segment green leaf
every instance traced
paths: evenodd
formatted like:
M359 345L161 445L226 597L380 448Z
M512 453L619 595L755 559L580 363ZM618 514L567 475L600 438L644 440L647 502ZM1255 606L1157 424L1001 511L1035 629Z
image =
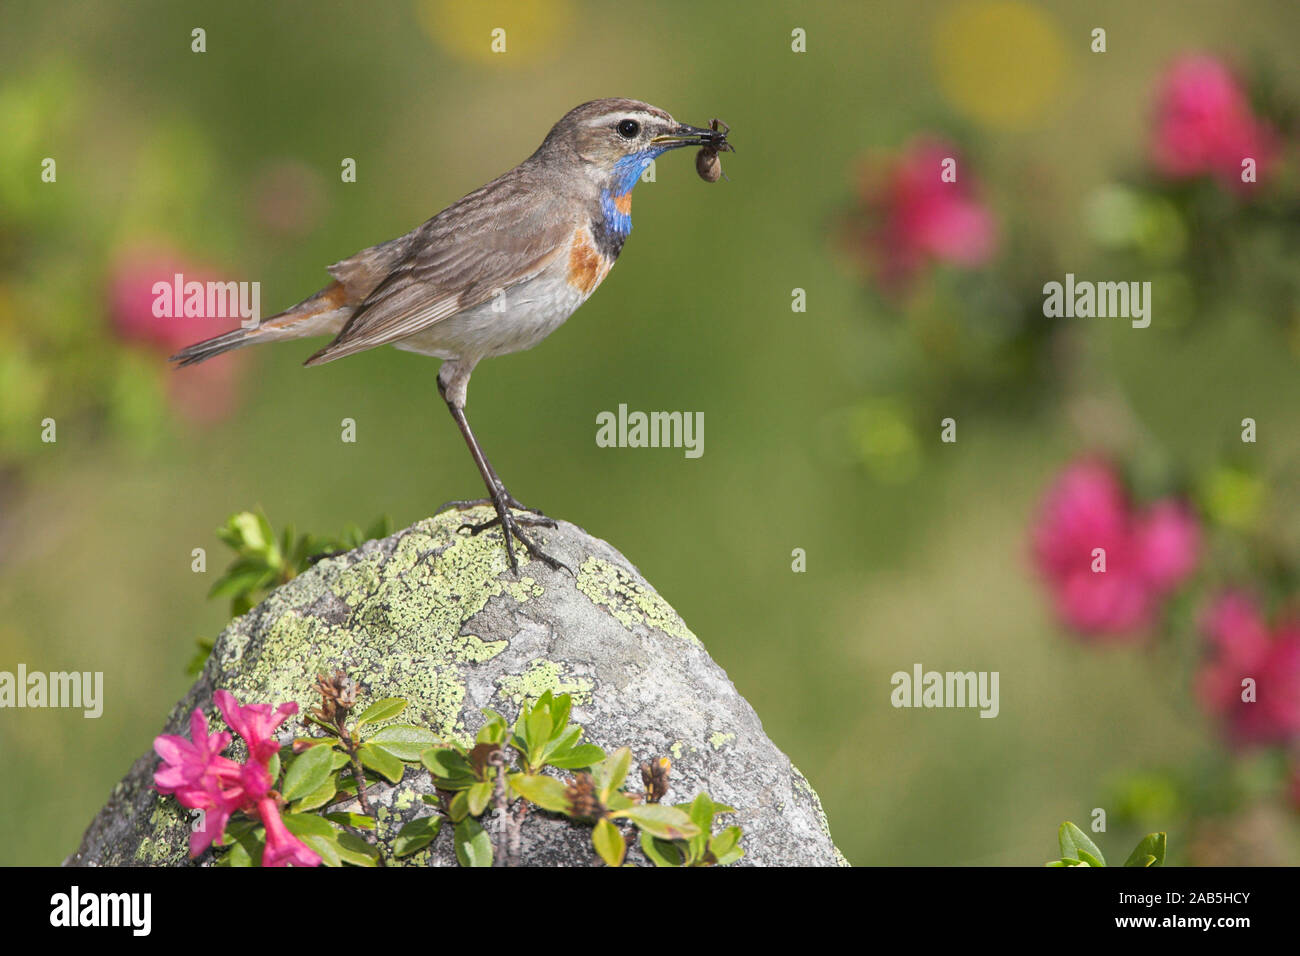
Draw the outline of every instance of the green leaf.
M601 818L595 825L592 838L594 847L599 856L608 866L615 867L621 866L626 849L624 838L618 828L608 818Z
M345 862L362 867L377 867L380 857L379 850L357 835L347 832L338 832L336 844L340 858Z
M250 868L255 865L249 851L241 844L237 843L227 852L222 854L215 865L234 868Z
M608 804L610 795L621 787L626 777L631 761L631 750L627 747L623 747L613 753L593 769L593 777L596 781L601 804Z
M332 774L327 776L324 783L314 791L305 795L295 803L295 809L299 811L308 811L317 809L329 803L337 794L337 784Z
M562 769L580 769L594 766L606 757L604 750L595 744L582 744L566 752L554 754L546 759L547 764Z
M456 824L454 835L455 849L458 860L463 867L487 867L492 865L493 856L491 842L487 833L475 818L467 816Z
M503 717L494 711L484 708L483 712L488 719L478 732L475 739L477 744L490 744L499 745L504 743L509 732L508 727Z
M1076 848L1080 861L1091 867L1103 867L1106 865L1084 849Z
M285 776L282 795L286 801L292 801L313 793L322 787L330 774L334 748L326 745L319 745L310 748L297 756L289 766Z
M421 753L440 742L438 737L431 730L408 724L393 724L380 729L367 738L368 742L382 745L385 750L402 760L410 762L420 760Z
M1125 867L1163 866L1166 852L1167 834L1163 831L1149 834L1140 841L1124 864Z
M645 855L656 867L681 867L683 860L681 852L677 845L671 841L661 840L643 830L640 834L640 845Z
M533 769L541 769L536 764L537 759L550 738L550 720L548 711L539 704L532 709L528 716L525 728L529 762Z
M688 811L690 819L701 831L706 833L711 830L714 813L714 804L707 793L700 793L691 803Z
M719 856L715 854L716 860L715 865L722 866L728 865L740 859L744 856L745 852L743 848L736 846L723 855Z
M675 840L688 839L699 835L703 831L680 809L659 804L647 804L634 806L611 814L611 816L628 819L642 829L661 839Z
M287 829L296 836L315 835L331 837L338 832L336 827L319 815L312 813L305 813L289 812L282 814L282 819Z
M390 697L377 700L364 710L356 721L356 727L360 727L368 723L377 723L394 718L406 708L407 702L404 698Z
M610 797L606 805L606 809L610 811L620 811L638 805L637 801L633 799L624 791L615 791Z
M1067 821L1062 823L1058 831L1058 838L1062 859L1082 859L1077 851L1081 850L1093 857L1101 867L1105 865L1104 856L1098 847L1081 829L1071 822Z
M376 826L375 819L364 814L347 811L325 813L325 818L342 826L365 830L373 830Z
M491 800L495 786L495 780L485 780L474 784L466 792L470 815L477 816L482 815Z
M235 574L227 574L217 580L206 596L211 599L251 593L262 589L274 580L274 573L264 570L250 570Z
M709 841L709 850L719 861L730 854L737 846L742 835L740 827L734 826L723 829Z
M401 781L405 769L402 761L396 756L383 747L368 741L358 748L357 755L363 765L379 774L391 783L396 784Z
M511 774L508 779L510 786L516 793L545 810L567 814L570 808L566 793L567 787L563 782L555 778L538 774Z
M425 750L421 755L421 761L434 777L438 787L447 790L464 790L476 783L477 779L466 757L457 751L447 748Z
M441 815L435 814L430 816L417 818L410 821L401 828L394 840L393 847L394 856L399 858L410 855L429 845L438 836L444 819Z
M550 737L559 738L566 727L571 710L572 699L570 694L564 693L552 701L550 708L552 727Z
M461 790L455 794L450 803L448 809L448 813L453 822L459 823L463 820L469 817L469 811L468 790Z

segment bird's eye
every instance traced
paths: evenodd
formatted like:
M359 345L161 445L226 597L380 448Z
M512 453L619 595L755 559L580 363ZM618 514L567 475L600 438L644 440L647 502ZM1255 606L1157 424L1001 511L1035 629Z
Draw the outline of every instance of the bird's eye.
M640 132L640 124L634 120L630 119L623 119L616 127L618 133L623 137L627 139L632 139Z

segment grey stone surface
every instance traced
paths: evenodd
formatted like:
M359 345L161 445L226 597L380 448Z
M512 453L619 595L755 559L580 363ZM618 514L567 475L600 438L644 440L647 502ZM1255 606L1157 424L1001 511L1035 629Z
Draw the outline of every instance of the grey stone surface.
M387 695L407 698L411 704L399 718L467 741L482 723L481 707L494 707L512 720L523 702L549 689L574 694L573 720L585 727L585 739L610 750L629 745L636 761L667 755L673 761L669 802L687 801L702 791L738 810L720 821L743 826L744 865L842 865L816 794L786 756L765 736L759 718L682 620L619 552L568 523L538 532L547 550L578 572L553 571L536 561L522 562L517 576L507 569L499 532L457 533L460 523L490 514L443 514L322 563L282 587L223 631L202 674L159 731L188 736L188 714L198 706L221 728L211 697L216 689L229 688L243 703L297 701L303 714L318 702L311 691L316 673L342 668L364 687L358 706ZM149 750L134 765L89 827L69 865L187 865L187 813L173 798L160 796L150 786L158 760ZM526 865L592 865L589 829L537 811L522 826L522 862ZM380 812L379 836L389 838L409 819L432 812L418 797L432 790L424 768L409 764L400 785L371 788ZM450 826L445 826L433 845L402 863L455 866ZM635 848L628 862L646 862ZM195 862L211 863L211 851Z

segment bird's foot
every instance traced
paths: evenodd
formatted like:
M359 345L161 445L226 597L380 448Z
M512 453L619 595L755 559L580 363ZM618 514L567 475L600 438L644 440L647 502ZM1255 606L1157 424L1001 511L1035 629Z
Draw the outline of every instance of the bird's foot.
M496 503L493 498L485 498L466 500L453 500L445 502L434 511L435 515L451 510L464 511L483 506L491 506L495 507ZM524 505L503 489L502 491L503 499L508 508L541 517L546 517L540 510L528 507ZM552 522L548 527L555 527Z
M468 529L473 536L500 524L503 530L503 537L511 570L517 573L518 564L514 549L513 538L522 543L530 555L555 570L562 569L577 577L567 565L543 551L521 528L526 527L538 527L555 528L558 524L554 520L533 509L525 509L529 514L515 514L511 509L519 504L509 495L503 495L501 500L483 502L493 504L497 512L497 517L477 524L462 524L459 530Z

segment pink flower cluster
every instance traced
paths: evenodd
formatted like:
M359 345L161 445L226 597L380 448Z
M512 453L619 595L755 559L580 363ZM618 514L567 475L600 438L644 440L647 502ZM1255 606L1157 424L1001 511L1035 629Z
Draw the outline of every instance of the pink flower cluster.
M271 789L274 782L267 764L280 748L273 732L284 720L298 711L297 703L286 703L273 710L267 703L241 706L231 692L220 690L213 696L227 723L245 740L249 751L248 761L242 765L220 754L233 740L228 732L209 733L206 719L198 708L190 715L191 740L175 735L159 735L154 741L154 750L163 760L155 775L155 787L161 793L174 795L183 806L204 811L203 826L190 834L190 855L195 858L214 842L220 843L231 814L239 810L262 821L266 837L262 866L315 866L320 864L320 857L287 830L279 813L278 795Z
M1065 624L1081 634L1111 639L1140 633L1153 622L1163 600L1189 576L1197 564L1201 533L1195 517L1178 501L1166 498L1141 511L1132 504L1116 472L1102 461L1086 460L1071 464L1048 491L1033 531L1033 549L1036 562L1049 585L1058 615Z
M1198 675L1196 689L1204 709L1224 722L1228 735L1236 743L1246 745L1284 743L1300 738L1300 617L1280 618L1271 629L1265 615L1254 599L1243 592L1229 592L1218 597L1210 606L1201 625L1210 640L1211 653ZM1243 700L1243 680L1253 679L1253 700Z
M120 341L141 345L165 356L208 335L220 333L226 328L196 325L200 320L155 316L155 283L172 283L175 275L182 274L186 279L204 283L221 279L214 269L186 259L172 250L141 247L128 251L119 257L111 269L107 292L108 317L112 331ZM166 370L167 389L172 406L185 418L198 424L210 424L226 418L236 408L242 356L229 354L179 371Z
M919 138L908 144L899 155L865 165L859 189L863 217L850 223L846 238L851 253L864 259L886 290L895 291L908 284L925 265L935 261L972 269L989 262L997 249L997 228L990 210L976 199L970 176L961 167L956 148L938 139ZM947 159L958 161L956 181L945 182L941 176Z
M1261 182L1279 155L1279 135L1269 123L1255 115L1242 85L1224 63L1208 55L1187 55L1175 61L1164 75L1158 91L1151 145L1151 162L1162 175L1177 180L1208 176L1217 177L1227 188L1242 189L1242 160L1252 158L1256 164L1256 177Z

